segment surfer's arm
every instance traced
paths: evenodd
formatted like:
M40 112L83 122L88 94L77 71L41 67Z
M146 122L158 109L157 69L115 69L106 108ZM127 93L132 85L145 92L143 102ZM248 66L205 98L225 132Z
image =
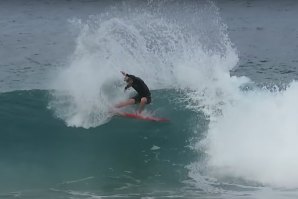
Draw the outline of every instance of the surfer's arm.
M128 77L132 79L134 81L136 81L136 77L134 75L126 74L126 77Z
M134 75L132 75L128 74L123 71L119 71L121 72L123 76L125 76L124 80L127 81L127 78L131 78L134 82L136 78ZM132 86L132 83L131 82L129 83L125 86L124 91L125 91Z
M124 91L125 91L132 86L130 85L126 85L124 89Z
M124 71L120 71L124 77L125 76L127 75Z
M123 74L122 75L133 79L134 80L135 80L135 76L133 75L128 74L123 71L119 71Z

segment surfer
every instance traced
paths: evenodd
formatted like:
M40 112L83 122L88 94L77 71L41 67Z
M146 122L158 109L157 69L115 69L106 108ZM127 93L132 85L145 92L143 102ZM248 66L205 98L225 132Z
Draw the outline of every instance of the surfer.
M124 89L125 91L129 88L131 87L135 89L137 93L135 96L125 101L121 102L114 107L119 108L135 104L140 104L139 108L137 112L139 115L144 109L146 104L150 104L151 102L151 94L147 86L142 79L133 75L127 74L125 72L121 71L124 77L124 80L127 84Z

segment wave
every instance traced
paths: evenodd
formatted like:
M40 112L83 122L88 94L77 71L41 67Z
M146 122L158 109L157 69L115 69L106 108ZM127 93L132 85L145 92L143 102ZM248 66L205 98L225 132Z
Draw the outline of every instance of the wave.
M59 120L53 120L50 115L44 121L50 121L55 123L40 123L46 126L50 138L49 128L55 136L68 135L58 145L61 150L67 139L74 139L76 144L84 143L85 151L80 152L74 144L67 145L83 157L88 154L84 162L92 161L95 154L108 161L105 168L115 165L130 168L138 164L149 176L157 175L156 170L164 168L163 172L170 174L175 166L168 169L172 164L179 165L179 172L197 181L197 186L202 187L210 182L201 183L203 175L214 177L221 182L242 178L240 183L249 180L266 186L291 187L298 187L297 177L294 173L297 166L295 141L297 128L296 121L297 82L293 83L283 90L271 90L254 87L246 89L248 84L254 84L249 78L232 76L229 71L237 66L238 58L237 50L229 39L226 26L221 20L217 7L211 2L193 5L172 1L173 5L162 2L157 6L150 4L144 7L135 7L129 4L123 4L96 16L91 16L86 22L75 18L71 23L78 28L79 32L74 53L69 59L69 65L61 69L60 75L52 81L55 89L48 94L48 103L43 104L45 112L52 111ZM119 118L110 120L108 109L116 102L127 97L122 91L123 86L119 72L121 70L142 77L153 91L157 100L151 106L153 110L163 107L162 114L174 121L168 126L153 126ZM149 157L160 157L161 153L157 156L153 149L162 145L166 146L165 154L157 167L153 164L148 167L141 151L149 151ZM94 132L98 143L82 135L82 132ZM138 160L120 158L136 153L142 158ZM92 176L87 171L87 167L84 163L80 172L89 174L81 178ZM78 161L70 158L64 166L69 167ZM141 175L141 169L135 168L134 173ZM70 152L59 155L61 161ZM191 150L192 142L196 142L195 151ZM62 128L56 132L51 125ZM110 153L117 158L109 160ZM8 125L8 121L4 120L3 127ZM172 155L181 151L181 156ZM87 147L89 142L93 143L91 148ZM81 133L73 138L73 133ZM27 124L20 125L30 129ZM191 123L187 120L192 115ZM24 122L31 118L24 117ZM165 97L166 101L158 102ZM171 140L168 147L166 141ZM102 133L96 133L99 128Z

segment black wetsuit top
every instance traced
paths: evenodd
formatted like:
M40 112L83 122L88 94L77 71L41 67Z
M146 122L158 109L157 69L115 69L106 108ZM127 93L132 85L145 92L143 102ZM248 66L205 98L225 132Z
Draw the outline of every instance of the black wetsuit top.
M131 75L127 74L127 76L133 80L133 82L131 86L131 87L133 87L137 92L140 97L151 97L151 93L150 93L149 89L142 79L133 75ZM130 86L126 86L125 89L129 88Z

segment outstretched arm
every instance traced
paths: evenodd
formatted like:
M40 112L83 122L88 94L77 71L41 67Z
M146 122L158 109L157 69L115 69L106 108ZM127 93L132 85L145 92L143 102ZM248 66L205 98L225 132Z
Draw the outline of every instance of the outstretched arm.
M120 71L124 77L125 76L127 75L124 71Z
M128 78L128 74L127 74L123 71L119 71L121 72L124 77L125 75L124 79L126 82L126 78ZM127 89L131 87L131 84L127 83L127 84L124 89L125 92Z
M134 79L136 77L134 75L128 74L123 71L119 71L121 72L123 76L128 77Z

